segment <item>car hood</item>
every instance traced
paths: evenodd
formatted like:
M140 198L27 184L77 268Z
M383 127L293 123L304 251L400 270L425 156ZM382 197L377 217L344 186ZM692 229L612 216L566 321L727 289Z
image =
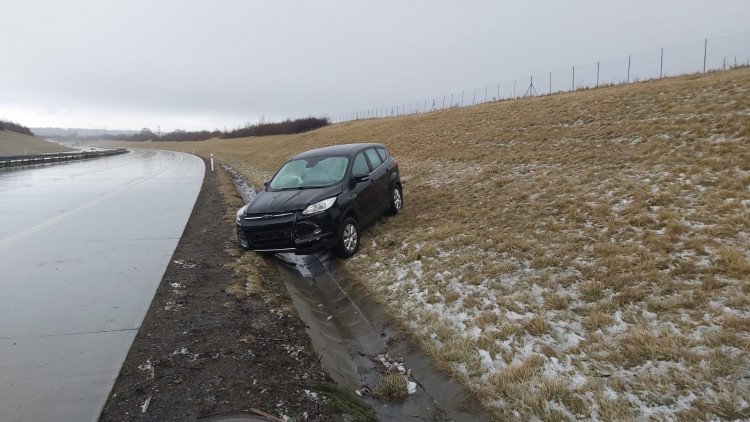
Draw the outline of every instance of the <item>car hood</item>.
M245 214L255 214L278 213L303 210L309 205L316 203L320 201L340 194L343 190L340 184L332 187L274 191L262 191L257 195L253 201L248 204L245 210Z

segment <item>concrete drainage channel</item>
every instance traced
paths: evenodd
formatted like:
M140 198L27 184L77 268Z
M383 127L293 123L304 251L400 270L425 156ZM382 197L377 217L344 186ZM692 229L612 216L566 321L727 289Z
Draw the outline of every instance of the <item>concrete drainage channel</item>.
M357 392L372 406L381 421L480 421L488 419L476 402L464 393L461 386L434 370L432 360L421 352L408 336L391 326L388 316L382 307L368 298L369 294L353 282L342 265L326 253L312 255L276 254L277 267L285 282L299 315L308 327L307 331L326 371L337 384ZM407 398L398 402L383 402L372 397L371 391L385 373L399 371L407 378L409 393ZM239 173L222 163L234 181L243 198L248 201L255 197L256 191Z

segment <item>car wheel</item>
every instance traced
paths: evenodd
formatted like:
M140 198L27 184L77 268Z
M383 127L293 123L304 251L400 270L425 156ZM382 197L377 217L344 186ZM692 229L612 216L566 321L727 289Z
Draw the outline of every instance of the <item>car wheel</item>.
M345 258L351 257L358 250L359 244L359 227L357 221L351 217L347 217L340 226L337 252L340 257Z
M403 197L401 188L397 185L394 185L391 191L391 202L390 213L395 214L399 213L403 208Z

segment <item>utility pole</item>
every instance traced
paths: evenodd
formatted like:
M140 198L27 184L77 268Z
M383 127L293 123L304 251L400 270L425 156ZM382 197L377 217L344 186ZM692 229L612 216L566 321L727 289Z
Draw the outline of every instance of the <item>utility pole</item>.
M530 84L523 97L532 96L536 96L537 94L536 90L533 84L533 76L531 76L530 79Z

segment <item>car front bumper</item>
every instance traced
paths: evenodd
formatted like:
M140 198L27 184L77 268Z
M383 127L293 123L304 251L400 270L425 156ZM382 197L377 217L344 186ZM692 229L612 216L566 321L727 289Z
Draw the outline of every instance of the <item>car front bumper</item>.
M237 224L237 230L238 240L241 246L247 249L260 252L287 252L299 254L311 254L336 246L338 235L338 216L336 210L330 210L313 216L304 216L299 212L275 215L241 215Z

